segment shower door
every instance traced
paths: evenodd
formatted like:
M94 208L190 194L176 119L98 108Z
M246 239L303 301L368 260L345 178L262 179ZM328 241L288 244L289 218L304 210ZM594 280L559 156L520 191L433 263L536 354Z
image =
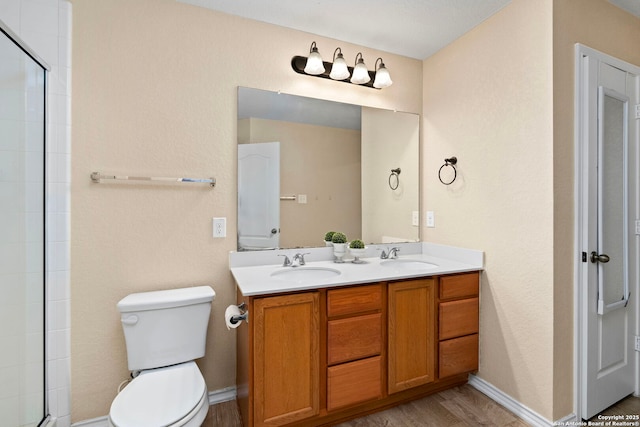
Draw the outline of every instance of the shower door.
M26 52L8 29L0 22L0 425L7 427L37 426L43 423L47 414L45 378L45 308L44 245L45 149L45 69Z

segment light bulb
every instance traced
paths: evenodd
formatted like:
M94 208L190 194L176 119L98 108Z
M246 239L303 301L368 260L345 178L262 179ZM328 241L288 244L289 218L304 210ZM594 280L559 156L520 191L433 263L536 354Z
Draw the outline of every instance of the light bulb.
M338 47L334 53L334 59L331 70L330 78L336 80L343 80L347 79L350 75L346 62L341 51Z
M311 75L319 75L325 72L322 58L318 51L315 41L311 45L309 56L305 65L304 72Z
M380 89L388 87L392 85L393 83L390 77L390 75L383 62L381 58L377 58L380 60L380 67L376 70L374 82L372 87ZM376 63L377 65L377 60Z
M353 74L350 81L355 84L364 84L370 81L370 77L367 69L362 57L362 53L358 53L356 57L356 64L354 68ZM358 56L360 57L358 60Z

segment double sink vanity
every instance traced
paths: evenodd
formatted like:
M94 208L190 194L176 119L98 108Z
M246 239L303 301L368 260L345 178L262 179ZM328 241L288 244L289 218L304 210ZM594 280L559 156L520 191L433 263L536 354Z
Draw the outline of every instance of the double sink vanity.
M469 373L478 369L479 272L483 267L483 252L426 243L401 243L368 246L362 263L335 263L331 247L231 253L230 267L238 287L238 304L245 303L249 321L237 329L237 372L238 400L245 426L303 425L308 426L331 425L451 387L465 383ZM381 259L380 254L394 247L400 248L396 258ZM283 266L283 259L295 259L294 266Z

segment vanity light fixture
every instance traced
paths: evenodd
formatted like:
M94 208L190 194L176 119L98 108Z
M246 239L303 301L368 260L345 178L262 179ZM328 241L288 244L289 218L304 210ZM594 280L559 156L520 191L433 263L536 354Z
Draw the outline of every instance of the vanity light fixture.
M356 56L354 70L350 81L354 84L364 84L370 82L371 78L364 62L361 51Z
M319 53L315 40L311 45L308 57L298 56L294 56L291 60L291 65L293 70L298 73L360 85L378 89L386 88L392 85L392 81L389 73L381 57L377 59L375 65L376 71L371 71L367 70L361 51L356 56L354 68L347 66L340 47L336 48L333 57L333 63L323 61Z
M310 50L309 56L305 65L304 72L311 75L319 75L324 73L325 69L322 58L318 51L315 40L311 45Z
M372 87L379 89L388 87L392 85L392 81L383 61L382 58L377 58L375 65L375 79ZM380 66L378 68L378 61L380 62Z
M331 69L330 78L334 80L344 80L350 77L350 73L346 61L345 62L340 46L334 51L333 62Z

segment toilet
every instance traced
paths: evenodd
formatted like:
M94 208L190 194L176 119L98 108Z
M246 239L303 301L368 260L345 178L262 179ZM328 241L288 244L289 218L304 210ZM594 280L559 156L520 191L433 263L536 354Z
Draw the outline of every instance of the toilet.
M126 343L128 366L134 378L116 397L112 403L108 418L110 427L200 427L209 410L207 387L195 360L205 355L206 337L212 301L216 293L208 286L130 294L117 303Z

